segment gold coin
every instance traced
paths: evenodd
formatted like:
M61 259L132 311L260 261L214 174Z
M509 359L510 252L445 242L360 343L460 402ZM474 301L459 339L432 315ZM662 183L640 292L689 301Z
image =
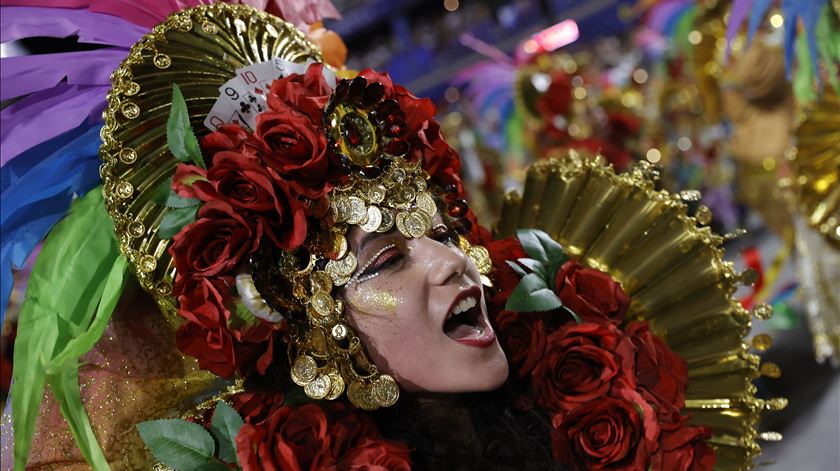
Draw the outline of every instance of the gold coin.
M328 273L321 271L314 271L310 276L310 281L312 288L312 292L319 291L323 291L329 294L332 290L333 286L332 280Z
M350 212L350 203L348 198L343 196L338 196L333 199L331 204L336 222L342 222L346 221L349 216Z
M367 217L367 209L363 200L357 197L353 196L348 198L350 206L346 221L350 224L358 225L364 222Z
M321 374L314 380L304 386L304 391L307 395L309 397L317 400L325 398L332 388L332 381L329 375Z
M389 407L396 403L399 397L399 387L393 378L388 375L382 374L371 386L371 397L375 403L381 407Z
M411 211L405 218L404 223L404 227L406 230L405 234L413 238L417 238L425 236L431 227L431 218L426 214L420 211Z
M330 400L334 400L338 398L344 391L345 387L345 383L342 377L337 373L333 372L328 375L331 381L331 388L327 395L326 395L325 399Z
M476 266L480 274L485 275L489 274L492 268L492 263L490 259L489 253L485 247L479 246L473 246L468 250L467 254Z
M427 188L427 183L425 179L421 177L417 177L419 178L415 178L415 180L414 184L418 191L425 191Z
M325 270L329 273L334 273L343 276L351 276L357 267L357 261L355 255L351 252L348 251L342 259L328 261Z
M321 316L327 316L331 315L334 308L334 302L331 296L327 293L323 291L318 291L311 296L310 303L315 311Z
M290 374L291 378L297 385L304 386L316 378L318 369L316 361L311 357L307 355L300 355L295 360L291 369Z
M332 250L335 255L335 259L339 259L343 258L346 254L348 249L348 243L346 238L343 234L337 233L333 233L332 244Z
M371 411L378 408L378 404L372 399L370 388L364 383L360 381L354 381L348 388L347 395L351 402L358 407L364 410Z
M412 187L404 187L398 194L398 202L404 204L410 204L416 200L417 194L416 190Z
M374 185L368 189L367 194L368 199L371 203L378 204L384 201L387 191L387 190L384 186L380 184L381 185Z
M342 324L336 324L331 331L333 337L338 340L341 340L345 338L348 332L347 327Z
M368 206L367 213L367 221L359 226L363 231L370 233L375 231L379 228L381 224L383 219L381 210L376 206Z
M433 198L428 192L424 191L417 195L415 202L418 209L426 214L430 217L434 217L437 211L437 207Z
M334 286L342 286L348 283L352 275L342 275L335 273L330 272L329 274L331 277Z
M383 233L390 231L393 227L395 223L395 219L393 213L390 209L381 210L382 222L376 232Z

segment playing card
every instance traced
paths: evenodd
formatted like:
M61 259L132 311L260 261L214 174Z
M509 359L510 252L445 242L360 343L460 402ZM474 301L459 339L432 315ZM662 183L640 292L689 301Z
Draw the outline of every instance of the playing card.
M217 100L204 122L205 127L213 131L217 130L222 125L228 123L237 123L245 127L250 127L240 115L235 107L233 102L226 100Z
M251 129L255 128L257 115L267 109L265 97L249 91L243 94L240 99L236 102L238 115L242 117Z
M246 90L256 94L266 96L273 81L276 77L276 73L273 65L270 60L237 69L237 77L244 86Z

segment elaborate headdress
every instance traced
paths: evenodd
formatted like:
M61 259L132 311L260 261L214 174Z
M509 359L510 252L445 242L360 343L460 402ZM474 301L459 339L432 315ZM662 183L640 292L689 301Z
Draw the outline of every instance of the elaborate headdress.
M348 244L347 230L355 225L365 232L386 232L395 227L407 239L428 234L439 204L454 216L466 217L455 152L443 141L433 117L436 109L428 99L418 99L383 75L367 70L352 78L330 84L322 64L311 64L303 74L293 73L271 83L252 118L241 123L221 124L204 139L206 166L199 150L189 151L189 120L177 121L177 102L167 108L171 81L177 81L191 116L202 121L216 102L219 86L242 66L271 62L293 68L296 61L319 59L318 51L290 24L247 8L217 4L179 12L139 42L114 75L102 136L104 195L123 249L145 288L157 296L166 310L176 305L183 322L176 338L181 350L198 358L200 366L222 376L256 369L264 374L282 338L288 341L292 379L313 399L337 399L345 390L352 403L366 410L394 404L399 393L396 383L367 359L360 342L344 318L344 306L334 290L352 282L358 263ZM486 275L490 263L486 253L463 238L462 245ZM147 189L165 186L174 173L173 192L162 206ZM235 39L257 35L260 49L242 48ZM179 229L170 221L190 222L190 214L198 218L178 232L168 250L166 238ZM183 143L174 135L174 125L182 126ZM471 223L459 224L464 238Z

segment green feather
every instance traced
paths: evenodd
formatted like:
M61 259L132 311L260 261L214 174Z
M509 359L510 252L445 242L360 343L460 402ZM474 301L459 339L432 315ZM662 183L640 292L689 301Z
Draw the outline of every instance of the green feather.
M56 225L47 237L30 276L25 299L20 312L14 359L14 391L12 395L15 470L25 468L45 383L48 383L77 442L83 455L95 470L108 470L109 466L96 440L81 400L78 378L79 358L92 348L102 335L120 298L128 271L127 261L120 255L112 225L102 198L101 187L74 201L68 216Z

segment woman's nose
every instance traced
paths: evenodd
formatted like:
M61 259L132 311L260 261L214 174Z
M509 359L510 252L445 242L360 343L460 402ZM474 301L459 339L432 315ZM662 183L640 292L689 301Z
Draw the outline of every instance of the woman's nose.
M464 276L467 270L468 262L466 257L461 250L426 237L417 240L423 247L421 252L426 252L429 257L426 264L428 271L428 279L431 284L436 285L444 285L460 279Z

